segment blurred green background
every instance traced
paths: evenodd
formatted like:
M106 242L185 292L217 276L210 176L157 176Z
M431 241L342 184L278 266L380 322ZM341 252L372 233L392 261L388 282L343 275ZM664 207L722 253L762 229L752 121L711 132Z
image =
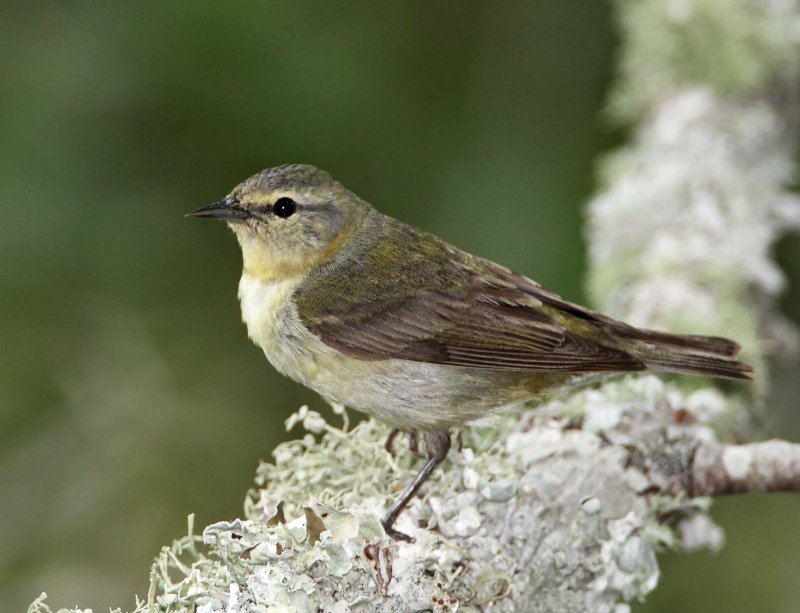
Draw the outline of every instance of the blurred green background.
M568 298L583 301L582 205L592 193L596 156L622 142L600 116L617 45L609 4L576 0L407 2L196 2L3 2L0 12L0 420L0 609L19 612L44 589L54 606L133 607L133 593L145 596L150 562L161 546L184 532L187 513L196 512L198 526L239 515L258 460L284 438L283 420L303 402L322 408L317 396L273 373L240 324L236 290L241 261L232 235L219 225L183 219L182 213L223 196L235 183L262 168L285 162L309 162L325 168L380 209L529 275ZM663 556L665 580L641 611L800 611L800 498L778 495L720 500L714 512L727 530L729 544L719 555ZM796 362L777 371L772 433L800 440L800 412L792 409L800 392ZM800 287L800 243L786 239L778 254ZM784 309L798 319L800 295L796 289L785 298Z

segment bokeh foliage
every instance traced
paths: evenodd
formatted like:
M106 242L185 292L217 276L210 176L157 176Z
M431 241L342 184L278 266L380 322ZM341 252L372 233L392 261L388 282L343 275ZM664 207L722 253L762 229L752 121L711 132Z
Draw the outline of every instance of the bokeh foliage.
M145 591L149 562L162 545L183 532L186 514L196 512L198 526L238 515L258 461L285 437L282 420L303 402L322 408L319 398L275 374L246 338L234 293L241 263L232 236L218 225L182 219L183 212L221 196L246 175L277 163L301 161L321 165L383 211L433 231L464 248L516 268L571 299L582 299L581 205L591 193L595 156L617 142L599 116L612 69L615 40L607 3L569 1L333 3L320 1L218 3L203 1L170 3L6 2L0 10L0 208L0 518L0 600L6 610L19 610L45 589L52 605L131 606L130 594ZM760 514L797 536L789 505L759 499L725 504L730 544L720 560L669 559L666 581L649 606L654 611L680 597L684 611L704 585L676 577L684 564L719 566L735 552L737 539L758 538ZM747 549L748 563L800 570L797 554L778 544ZM764 588L763 599L800 599L795 584L782 591ZM785 245L786 260L797 270L797 245ZM754 573L754 591L775 575ZM728 588L729 610L746 610Z

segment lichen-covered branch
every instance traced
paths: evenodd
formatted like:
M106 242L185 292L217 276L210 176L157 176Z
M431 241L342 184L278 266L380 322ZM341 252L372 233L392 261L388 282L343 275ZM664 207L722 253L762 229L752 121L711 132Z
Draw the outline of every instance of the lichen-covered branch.
M764 442L742 445L728 445L708 444L700 445L696 450L690 469L691 481L687 492L692 496L712 496L726 494L783 491L800 492L800 445L780 440L773 440Z
M795 80L798 74L800 2L793 0L615 0L623 35L620 76L611 105L617 117L634 124L631 143L604 163L601 194L589 205L590 287L600 309L636 324L682 332L735 337L760 374L755 394L745 386L717 388L704 379L664 381L652 375L627 377L554 398L538 407L512 408L461 430L450 456L400 518L397 528L417 538L415 543L395 542L384 535L378 519L415 472L419 461L402 443L392 456L382 446L388 429L371 419L349 430L328 425L318 414L303 407L287 425L302 423L308 434L275 449L273 462L259 466L256 486L247 496L244 518L216 523L165 548L153 568L151 590L136 611L261 612L450 611L625 611L627 601L643 598L658 582L657 552L664 547L721 547L722 533L706 515L710 496L725 493L799 489L800 446L781 441L736 445L726 442L744 434L768 382L763 355L792 345L796 334L778 315L774 303L784 280L770 255L779 234L800 226L800 203L785 187L794 171ZM41 597L30 610L50 611Z

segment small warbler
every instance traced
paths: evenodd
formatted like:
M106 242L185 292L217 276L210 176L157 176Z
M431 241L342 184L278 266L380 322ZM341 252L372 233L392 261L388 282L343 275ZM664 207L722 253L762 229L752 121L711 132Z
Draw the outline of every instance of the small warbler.
M243 254L243 271L239 286L242 315L249 335L277 370L316 391L327 400L364 412L422 439L427 457L423 468L382 520L387 533L396 538L410 538L392 528L396 517L450 449L449 429L511 403L534 399L562 386L598 375L650 369L749 380L750 367L734 359L739 345L724 338L667 334L633 327L566 301L531 280L504 267L455 248L435 236L383 215L320 169L307 165L284 165L262 171L241 183L224 199L187 214L224 220L236 235Z

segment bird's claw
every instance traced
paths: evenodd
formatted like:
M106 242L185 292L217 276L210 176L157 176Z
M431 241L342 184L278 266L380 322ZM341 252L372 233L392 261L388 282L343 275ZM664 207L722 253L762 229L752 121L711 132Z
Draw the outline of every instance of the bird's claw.
M381 521L382 525L386 534L393 539L398 541L402 541L414 544L416 540L412 537L404 533L399 531L393 527L391 523L390 523L385 519Z

